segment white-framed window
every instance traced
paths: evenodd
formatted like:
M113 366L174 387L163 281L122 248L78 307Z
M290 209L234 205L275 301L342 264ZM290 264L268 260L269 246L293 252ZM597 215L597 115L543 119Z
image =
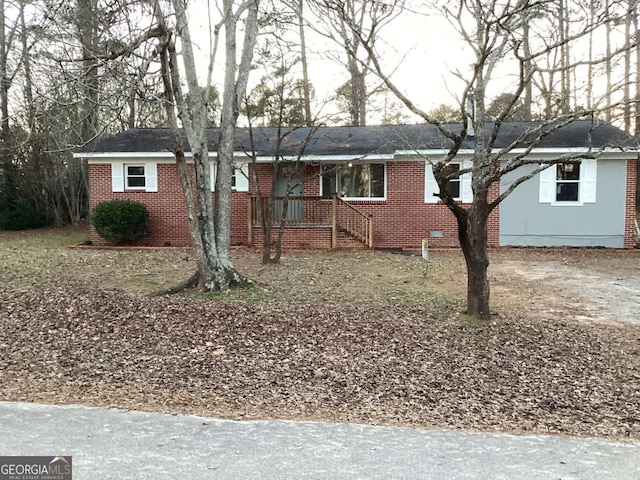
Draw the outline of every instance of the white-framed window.
M454 200L464 203L469 203L472 201L471 178L471 173L465 173L457 177L449 179L449 190ZM440 190L433 174L432 163L427 161L425 165L425 203L437 203L441 201L438 195ZM463 169L467 169L471 168L471 161L466 160L459 162L452 162L445 166L445 174L450 175L456 173Z
M240 192L249 192L249 163L243 163L241 164L234 164L231 182L233 190ZM210 170L211 190L215 191L217 164L213 161L210 165Z
M322 183L322 196L328 196L336 193L340 198L355 199L379 199L381 200L386 198L386 163L357 164L350 162L348 163L327 165L323 166Z
M112 180L112 192L123 192L126 190L138 190L148 192L158 192L157 165L156 161L147 161L138 163L118 161L111 162Z
M580 172L581 162L571 162L569 163L560 163L556 165L556 202L575 202L579 201L580 185Z
M124 164L125 186L126 189L139 189L143 190L146 188L145 165L143 164L129 165L131 164Z
M553 205L581 205L585 203L596 203L596 189L597 163L595 159L576 161L553 164L540 173L540 186L539 199L540 203L549 203Z
M449 187L449 191L453 199L457 200L461 200L461 180L459 176L454 178L450 178L448 186ZM444 173L447 175L452 175L460 171L461 167L461 163L450 163L445 169Z

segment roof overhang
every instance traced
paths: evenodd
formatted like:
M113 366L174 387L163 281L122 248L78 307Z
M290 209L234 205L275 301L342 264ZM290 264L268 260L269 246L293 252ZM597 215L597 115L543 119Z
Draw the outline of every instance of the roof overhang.
M359 161L363 163L381 161L415 161L417 156L432 159L442 158L448 154L448 149L429 149L417 150L399 150L394 153L383 154L343 155L322 155L280 156L280 160L287 162L299 161L311 163L323 163ZM528 160L548 160L564 155L595 155L601 158L626 160L637 157L639 149L623 148L573 148L536 148L527 154ZM72 157L88 159L92 163L108 163L115 160L129 159L134 160L155 160L161 163L171 163L175 161L175 155L171 152L86 152L84 153L74 153ZM456 153L456 158L470 158L475 154L473 149L461 149ZM245 152L234 152L235 161L244 160L248 163L251 162L251 157ZM273 163L273 155L261 155L256 157L256 163ZM527 152L525 148L517 148L505 153L504 159ZM185 157L188 161L192 160L192 152L185 152ZM209 156L214 161L217 157L217 152L209 152Z
M602 158L628 160L630 157L635 158L638 154L640 149L634 148L599 148L573 147L559 148L533 148L526 156L530 159L536 159L547 160L564 155L596 155ZM442 148L441 149L409 150L400 150L395 152L397 156L415 157L419 156L427 158L440 158L448 154L449 150ZM506 158L526 153L528 149L522 148L516 148L510 150L503 155ZM456 157L472 157L476 152L472 149L461 149L457 152ZM495 149L494 153L500 152L500 149Z
M87 159L92 163L106 163L116 160L128 159L137 160L156 160L160 162L170 163L175 161L175 155L171 152L87 152L85 153L74 153L72 157ZM291 162L295 161L310 162L319 162L323 163L332 162L339 162L360 161L364 162L383 161L391 161L395 159L395 154L367 154L363 155L319 155L295 156L280 156L280 161ZM270 155L261 155L256 157L256 163L273 163L274 157ZM234 152L234 158L251 162L251 157L244 152ZM217 152L209 152L209 157L214 160L218 157ZM191 152L185 152L185 157L188 161L193 159Z

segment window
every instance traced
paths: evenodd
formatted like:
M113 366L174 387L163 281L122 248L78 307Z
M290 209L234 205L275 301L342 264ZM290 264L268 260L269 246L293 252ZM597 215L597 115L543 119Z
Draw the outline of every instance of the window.
M231 181L232 189L241 192L245 192L249 191L249 165L246 163L238 165L234 165ZM216 163L212 162L210 165L210 172L211 190L215 191L217 167Z
M125 165L125 170L126 188L133 189L143 189L146 187L145 166L143 165Z
M328 165L324 167L324 171L322 179L322 193L327 196L336 193L339 197L354 198L385 198L385 164L355 164L351 163L346 164Z
M461 174L457 177L449 179L448 187L453 199L463 203L472 203L471 172ZM437 203L441 200L438 196L439 192L439 186L436 181L433 174L433 164L429 161L425 161L425 203ZM462 170L470 170L472 166L471 161L464 160L460 162L450 163L444 167L443 173L449 176L458 173Z
M153 161L145 161L144 163L130 164L120 161L111 161L112 185L112 192L124 192L125 190L138 190L146 192L158 192L157 162Z
M455 178L450 178L449 183L449 191L451 195L454 199L460 199L461 192L460 183L460 176ZM460 163L453 163L445 167L445 175L451 175L457 172L459 172L460 168Z
M578 206L588 203L596 203L597 159L586 159L585 160L553 164L539 173L539 202L559 206Z
M580 163L571 162L573 163L561 163L556 165L556 202L577 202L579 199L580 169Z

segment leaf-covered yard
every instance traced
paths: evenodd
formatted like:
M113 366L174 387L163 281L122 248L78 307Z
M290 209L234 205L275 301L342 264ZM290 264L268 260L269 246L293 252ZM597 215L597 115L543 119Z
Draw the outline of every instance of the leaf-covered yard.
M465 280L463 262L458 252L433 252L427 275L419 257L381 252L287 254L281 266L260 267L258 254L241 250L234 251L235 263L262 287L223 298L195 296L149 297L143 295L183 278L193 265L189 250L82 250L63 247L81 241L82 234L44 233L40 235L0 235L2 281L0 296L0 399L86 404L172 412L189 412L233 418L325 419L352 422L588 435L640 439L640 326L613 322L598 305L589 305L572 291L522 273L549 266L609 268L620 278L637 278L639 257L636 252L565 250L503 250L492 253L492 275L495 315L490 323L478 324L462 314Z

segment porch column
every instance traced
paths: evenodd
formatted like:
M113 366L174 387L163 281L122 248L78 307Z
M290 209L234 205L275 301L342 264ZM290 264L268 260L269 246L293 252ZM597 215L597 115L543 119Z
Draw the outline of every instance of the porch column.
M247 232L247 244L250 248L252 245L252 223L253 225L252 218L252 197L250 193L248 193L247 214L248 229Z
M332 196L332 249L336 249L338 244L337 237L337 193L333 193Z

